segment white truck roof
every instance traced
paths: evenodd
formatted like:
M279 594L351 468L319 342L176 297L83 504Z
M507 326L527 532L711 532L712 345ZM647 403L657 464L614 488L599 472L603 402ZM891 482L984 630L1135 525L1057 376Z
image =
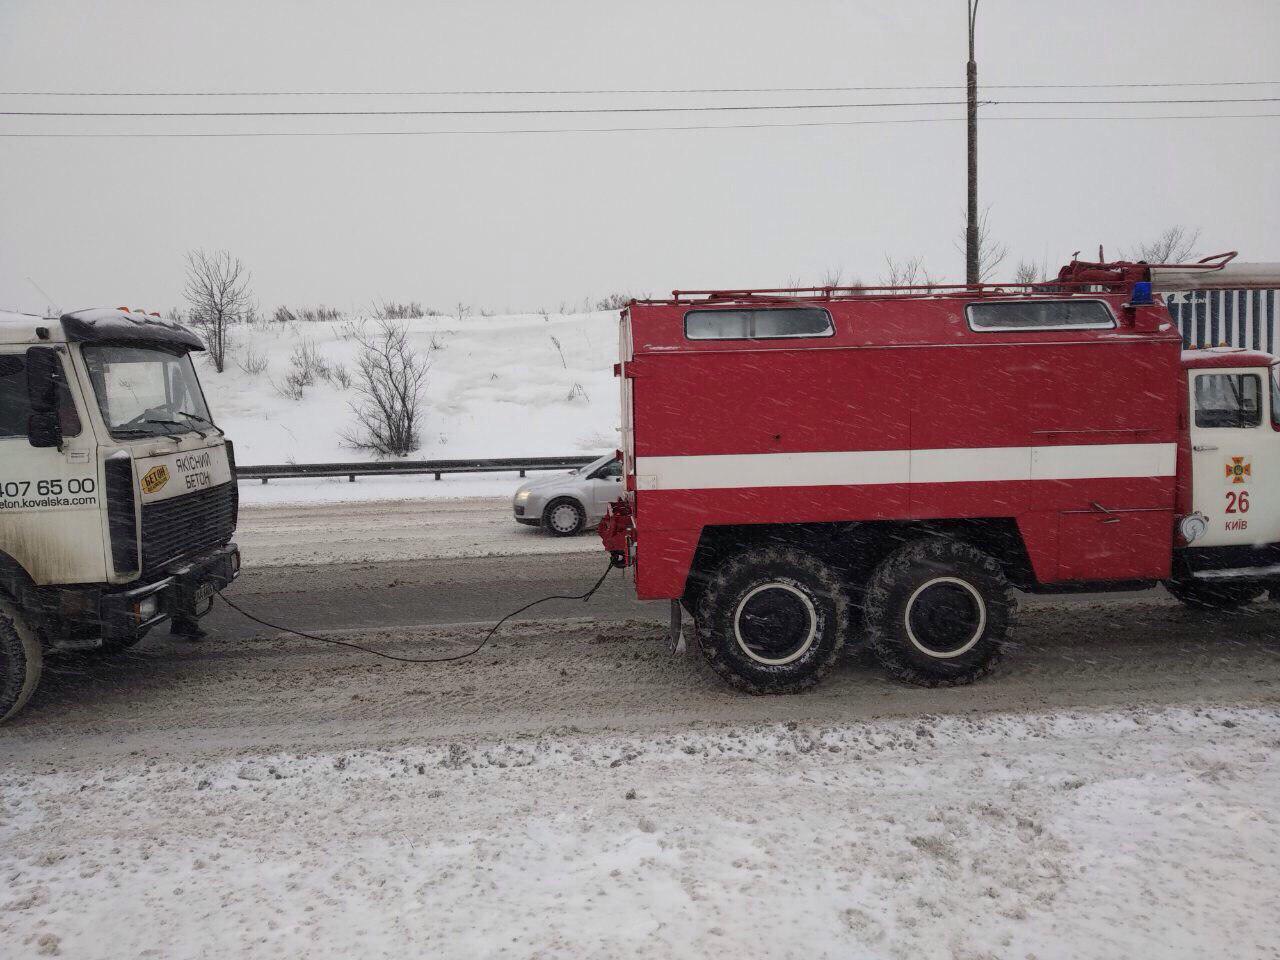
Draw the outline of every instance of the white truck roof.
M0 310L0 344L25 344L105 341L117 343L165 343L189 350L204 350L204 345L196 334L180 324L141 311L105 308L80 309L55 318Z
M58 319L36 315L0 310L0 344L54 342L65 342L61 324ZM42 340L37 334L37 330L40 326L48 330L48 340Z

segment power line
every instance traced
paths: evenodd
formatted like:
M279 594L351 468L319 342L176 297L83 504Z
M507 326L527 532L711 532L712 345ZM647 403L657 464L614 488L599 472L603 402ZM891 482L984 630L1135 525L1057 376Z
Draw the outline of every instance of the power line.
M125 133L0 133L0 138L53 139L107 139L263 138L316 137L408 137L439 136L651 132L775 129L900 124L964 123L965 117L950 118L906 118L841 121L715 125L495 129L491 130L319 131L274 131L166 133L143 132ZM1260 114L1181 114L1130 116L1032 116L987 118L984 122L1087 121L1123 122L1165 120L1216 120L1280 118L1280 113Z
M436 110L333 110L275 111L0 111L0 116L43 117L168 118L283 117L431 116L589 115L813 110L818 109L850 109L958 106L966 101L951 100L947 101L891 101L852 103L830 103L668 106L576 108L458 109ZM1254 98L1222 98L1070 100L982 100L981 106L1012 105L1022 106L1049 105L1095 106L1100 105L1171 105L1261 103L1280 102L1280 97L1258 97Z
M352 91L317 90L200 91L83 91L17 90L0 91L0 96L51 97L392 97L415 96L573 96L598 95L708 94L933 91L965 89L964 85L952 84L918 85L660 88L500 89L405 90L396 91L376 90ZM1183 81L1169 82L982 84L982 89L1003 90L1038 89L1117 89L1280 86L1280 80L1250 80L1246 81Z

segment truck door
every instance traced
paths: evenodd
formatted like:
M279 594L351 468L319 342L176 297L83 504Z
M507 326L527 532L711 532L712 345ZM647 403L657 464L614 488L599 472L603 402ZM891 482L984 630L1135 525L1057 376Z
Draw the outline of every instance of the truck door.
M1189 370L1190 436L1192 451L1192 509L1208 518L1207 534L1194 544L1199 547L1260 545L1280 541L1280 399L1275 379L1265 368Z
M60 426L63 440L62 447L33 447L28 440L28 403L25 348L15 346L0 348L0 550L12 556L38 584L62 584L103 580L105 573L93 432L82 427L82 419L68 387L65 364L58 390Z

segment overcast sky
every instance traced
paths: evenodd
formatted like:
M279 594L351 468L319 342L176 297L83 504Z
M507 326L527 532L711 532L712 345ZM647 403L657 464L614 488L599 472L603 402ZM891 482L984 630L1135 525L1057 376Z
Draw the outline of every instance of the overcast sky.
M960 278L964 260L954 245L964 218L964 124L949 122L727 130L288 138L0 138L0 307L43 310L30 275L65 309L98 303L164 309L180 302L185 250L226 247L247 262L262 306L323 303L351 309L381 299L415 299L440 308L547 309L616 291L657 294L678 287L776 284L793 277L815 282L830 267L869 281L883 273L883 255L921 256L937 277ZM7 91L393 91L878 86L964 83L964 1L861 0L577 2L174 2L0 0L0 89ZM1014 121L995 117L1280 113L1274 102L1140 106L1002 105L983 108L980 193L994 233L1019 256L1057 267L1075 250L1118 249L1179 223L1201 228L1201 253L1237 248L1247 260L1280 260L1280 120ZM1074 0L983 0L979 16L979 75L989 84L1280 80L1280 5L1273 0ZM254 118L0 118L2 133L480 130L618 126L678 126L963 117L962 105L762 112L578 115ZM494 109L838 103L963 99L963 90L808 93L234 98L0 97L4 110L181 110ZM991 99L1280 98L1275 86L986 90Z

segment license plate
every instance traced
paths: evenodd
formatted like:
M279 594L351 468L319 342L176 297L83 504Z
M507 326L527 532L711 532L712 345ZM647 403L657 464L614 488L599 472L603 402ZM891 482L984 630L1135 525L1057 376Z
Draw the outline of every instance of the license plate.
M195 605L197 609L201 606L207 603L211 604L215 589L213 583L209 581L204 581L197 588L194 595Z

